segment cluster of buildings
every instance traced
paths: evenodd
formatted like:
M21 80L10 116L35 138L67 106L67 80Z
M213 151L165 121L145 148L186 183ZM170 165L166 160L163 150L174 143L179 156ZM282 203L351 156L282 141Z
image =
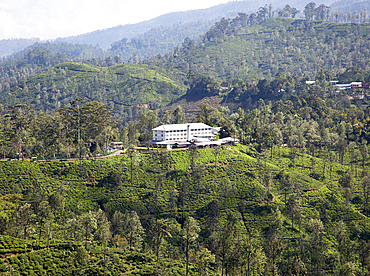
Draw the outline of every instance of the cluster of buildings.
M334 81L332 82L338 90L354 90L360 88L368 88L368 84L363 85L363 83L361 82L352 82L348 84L338 84L337 81Z
M187 147L193 144L200 148L204 148L218 146L237 142L237 139L229 137L219 139L217 134L221 128L215 128L207 125L203 123L188 123L186 124L176 124L162 125L157 127L152 130L153 135L153 139L152 144L159 146L165 146L168 148L178 147L179 148L183 147Z
M359 88L369 88L369 83L355 82L353 82L345 84L338 84L338 81L330 81L332 85L336 86L335 87L338 91L343 90L349 90L353 91ZM316 81L306 81L306 84L310 85L315 84Z
M237 143L238 139L230 137L218 138L218 134L221 128L216 127L212 127L207 125L203 123L187 123L185 124L174 124L162 125L152 129L152 133L153 137L151 143L158 147L166 147L167 149L178 148L186 148L191 145L195 145L199 148L209 148L228 144ZM110 147L108 147L109 152L110 151L118 149L123 149L123 142L112 142Z
M190 123L186 124L180 124L162 125L152 129L153 135L153 139L151 143L158 147L166 147L167 149L178 148L186 148L192 145L195 145L199 148L210 148L239 142L238 139L230 137L218 138L219 127L212 127L208 125L201 123ZM123 149L124 146L122 142L112 142L111 146L107 148L110 151L119 149Z
M331 83L335 88L337 92L344 91L346 91L349 98L352 98L365 99L365 94L363 90L364 89L369 89L369 83L355 82L348 83L342 84L338 84L338 81L331 81ZM315 81L306 81L306 84L310 85L315 84Z

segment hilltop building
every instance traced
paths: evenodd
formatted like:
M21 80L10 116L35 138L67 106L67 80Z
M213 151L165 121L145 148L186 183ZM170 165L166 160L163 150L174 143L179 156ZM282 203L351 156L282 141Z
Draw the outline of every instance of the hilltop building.
M230 138L217 139L217 135L216 134L219 130L219 128L215 128L207 125L203 123L189 123L185 124L180 124L162 125L152 129L153 137L152 143L156 145L166 145L168 149L174 146L179 147L187 147L193 144L197 145L199 147L210 147L225 144L236 141L236 139Z
M215 138L215 132L217 132L215 129L203 123L191 123L187 124L180 124L162 125L157 127L153 129L153 142L170 141L189 141L195 138L204 138L211 139Z

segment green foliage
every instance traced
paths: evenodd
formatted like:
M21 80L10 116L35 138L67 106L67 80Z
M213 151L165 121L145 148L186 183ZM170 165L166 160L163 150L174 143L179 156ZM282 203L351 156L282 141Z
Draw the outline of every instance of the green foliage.
M326 238L331 239L331 226L346 217L348 212L344 194L335 192L341 190L337 181L342 177L348 166L335 163L331 181L322 179L317 180L310 177L311 156L305 154L299 155L294 171L289 166L289 148L281 148L280 157L276 154L264 164L257 152L248 146L240 145L232 147L222 147L217 157L217 178L215 178L215 165L216 157L212 149L197 150L194 160L194 171L199 166L203 166L200 186L194 182L188 150L178 150L167 153L171 159L168 176L162 179L157 169L156 153L150 151L139 154L137 164L134 168L134 180L132 184L130 178L130 160L128 156L94 160L30 163L32 162L0 162L1 173L7 181L2 181L2 190L12 192L12 183L23 177L17 190L26 197L30 196L28 190L35 186L35 178L42 192L49 201L58 194L62 195L64 209L63 213L55 213L54 235L71 241L65 242L51 238L49 246L46 238L37 241L38 236L28 232L31 239L23 240L11 237L0 236L1 254L20 254L3 260L0 266L3 272L13 269L37 273L54 270L67 275L71 273L101 273L104 269L104 243L97 238L102 236L101 228L105 223L97 210L102 209L107 213L108 219L114 222L114 229L127 229L114 231L107 254L106 273L154 273L158 269L165 269L167 260L164 255L169 245L173 246L182 240L180 232L171 226L164 233L159 247L154 255L127 251L130 240L130 222L135 216L131 215L136 211L143 225L154 225L150 220L155 218L154 214L160 218L172 217L181 221L182 212L196 219L200 227L199 237L195 240L204 241L216 236L211 232L222 228L231 213L238 222L231 231L247 233L253 229L261 232L262 236L268 235L273 227L279 224L278 236L299 238L299 232L303 230L303 218L314 218L322 221L329 234ZM294 223L292 229L290 200L285 211L279 180L283 167L298 187L287 192L299 195L299 206L295 206ZM356 236L365 240L368 235L369 220L351 207L349 211L348 234L351 240ZM205 265L196 269L189 246L189 275L196 271L211 272L216 265L208 255L196 261ZM2 207L11 222L17 208L22 205L23 197L13 198L9 197L2 197ZM264 185L266 165L271 173L273 198L266 201L266 191ZM224 268L228 267L231 255L213 250L220 270L222 266L220 261L224 259ZM176 261L171 266L172 273L185 273L185 263ZM262 261L253 269L263 269L265 257L256 255ZM360 191L359 177L354 177L354 190ZM328 250L335 251L336 244L324 240L328 245ZM47 228L36 225L38 231L42 228L42 236L47 237ZM278 223L276 212L271 211L277 206L285 212L280 212ZM116 179L114 175L121 175L121 185L115 185ZM235 237L228 241L235 250L241 250L234 244ZM83 225L72 228L72 218ZM316 158L316 170L320 172L320 158ZM35 213L33 220L36 222L41 214ZM134 248L140 248L140 236L138 236L137 244ZM127 215L119 219L117 211ZM47 257L41 260L37 259L40 253ZM10 225L3 232L12 233ZM78 241L86 240L83 249ZM156 253L160 261L160 267L156 263ZM143 249L148 250L146 240L143 244ZM171 203L174 196L176 209ZM270 270L272 264L266 263ZM221 235L218 242L223 242ZM327 254L325 250L318 253ZM32 203L31 209L37 206ZM62 183L65 187L60 191Z
M67 103L78 97L88 101L97 100L109 106L115 113L117 119L124 119L125 123L133 118L137 118L138 114L134 113L143 108L148 107L156 109L165 105L184 94L186 88L181 82L184 76L181 72L174 70L167 70L152 66L135 64L117 65L105 68L82 63L62 63L36 76L30 78L26 81L16 86L12 87L12 94L7 94L1 93L0 97L2 103L9 107L17 103L21 98L23 103L34 106L36 110L55 110ZM126 114L130 114L128 118Z
M296 74L301 75L305 73L313 77L315 72L321 69L331 71L354 66L366 69L365 61L367 54L362 47L354 46L368 43L363 35L368 33L368 24L333 23L318 21L309 21L298 19L275 17L266 20L256 25L234 28L233 22L240 20L241 14L238 17L219 22L212 28L218 32L208 32L200 43L195 43L191 49L184 49L178 57L165 62L166 66L182 68L186 71L186 64L198 73L223 79L239 77L251 81L263 78L271 78L281 71L292 75ZM351 57L351 53L360 58L353 60ZM350 43L353 47L347 47Z

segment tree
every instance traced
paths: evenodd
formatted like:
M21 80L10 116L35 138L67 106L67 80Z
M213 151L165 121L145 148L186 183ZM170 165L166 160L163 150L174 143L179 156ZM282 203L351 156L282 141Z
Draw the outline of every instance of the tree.
M132 144L131 143L127 149L127 153L130 158L130 169L131 181L131 185L133 185L133 166L134 164L137 160L137 156L138 154L134 145Z
M365 265L369 263L370 249L370 243L365 241L361 241L358 245L359 255L362 268L362 272L364 272Z
M321 220L317 219L311 218L307 225L308 237L307 235L306 246L309 253L311 267L310 268L310 273L314 273L318 275L323 262L323 255L326 248L324 238L325 234L324 230L324 226Z
M105 246L106 248L106 244L109 239L110 239L111 235L110 228L110 223L108 220L106 213L100 209L95 213L96 221L96 229L94 235L94 239L100 241L104 248Z
M112 110L107 106L96 101L94 101L84 104L86 105L81 106L81 117L83 128L84 140L88 141L97 140L98 137L103 137L104 143L104 148L106 148L108 142L109 130L112 129ZM91 149L91 142L89 142L89 149Z
M231 213L227 213L227 219L225 222L218 224L218 228L214 234L213 238L214 238L216 244L215 249L217 250L217 254L221 262L222 271L221 275L224 275L226 262L229 257L229 256L233 251L233 247L235 243L234 238L234 234L236 227L236 221L234 217L233 217Z
M210 105L209 104L207 100L203 100L200 105L200 108L199 113L197 119L197 121L212 126L216 124L216 120L215 120L217 112L217 109L214 108Z
M266 18L268 15L268 10L267 6L263 6L265 7L260 7L257 12L257 20L261 22L266 20Z
M221 184L221 190L223 191L224 199L224 210L226 210L227 203L227 199L234 193L235 189L233 183L228 179L230 178L226 177L222 179Z
M327 6L323 4L322 4L314 10L315 15L315 19L317 20L326 21L328 20L330 11L330 7Z
M277 275L277 271L276 265L279 260L280 260L284 249L284 245L281 239L274 235L268 239L267 249L266 251L268 259L267 270L271 272L273 276Z
M289 175L290 174L284 173L286 172L281 172L279 176L279 180L281 189L283 191L284 195L285 213L286 216L287 205L287 201L286 199L287 195L290 191L293 186L293 183Z
M220 154L221 154L222 148L220 147L214 147L212 151L213 155L214 153L215 159L215 169L214 174L216 179L217 177L217 161L218 163L217 159Z
M15 214L16 216L17 226L18 224L23 232L23 238L26 239L27 237L27 231L29 224L30 226L34 219L34 215L31 205L32 204L26 203L22 205L21 205Z
M161 123L164 124L171 124L172 120L172 114L171 110L166 110L165 114L162 119Z
M215 263L215 255L210 252L207 248L203 248L199 251L201 252L198 252L196 260L197 268L200 276L205 276L209 275L208 273L208 269L209 271L211 265Z
M266 169L264 174L263 177L263 183L266 189L266 197L267 205L271 199L273 198L272 194L272 183L273 185L271 171L268 169Z
M24 147L29 139L30 131L29 133L29 128L33 121L35 117L34 112L31 108L24 104L20 104L13 106L10 110L8 115L10 120L10 124L12 131L11 136L13 141L16 146L16 151L18 158L22 157L23 160L24 156Z
M81 226L81 221L77 218L75 217L68 220L67 220L66 224L65 229L67 229L69 234L73 241L76 241L80 234Z
M171 232L170 234L171 222L169 219L159 219L154 222L154 224L152 221L152 224L150 228L150 236L153 246L155 254L156 254L157 270L158 272L159 260L159 255L161 247L162 244L165 237L172 237Z
M367 141L365 140L363 140L360 147L362 158L362 165L364 169L365 165L365 164L369 154L368 155Z
M128 130L128 141L130 145L136 146L137 144L137 136L136 123L133 121L129 121Z
M346 198L347 212L348 220L349 218L349 202L351 195L354 183L353 182L353 176L351 171L349 169L339 180L339 184L341 184L344 189L345 197Z
M177 106L177 108L173 111L174 119L174 124L179 124L184 123L185 115L185 114L181 106Z
M308 3L305 7L304 10L305 19L308 20L313 20L314 18L315 12L315 8L316 4L313 2Z
M81 138L82 120L81 108L84 103L85 105L85 100L84 102L81 98L77 98L71 102L70 103L71 107L67 110L70 112L71 118L72 118L74 127L77 128L77 134L76 141L78 148L78 155L80 159L81 157L81 149L82 143Z
M241 244L242 248L242 255L244 262L246 266L246 276L255 275L260 275L264 272L264 268L266 260L265 254L260 243L260 239L258 231L254 230L244 237Z
M81 267L85 266L89 260L89 255L87 251L84 247L80 246L78 247L77 247L75 256L74 257L75 260L79 263Z
M369 210L369 204L370 186L370 177L368 174L367 170L365 170L363 174L364 175L362 179L363 192L364 200L364 211L366 215L367 216L368 216Z
M291 194L288 200L288 206L290 210L291 214L292 226L292 231L294 227L294 214L298 211L300 202L299 203L299 199L298 195L294 194Z
M141 248L141 244L143 239L142 237L144 233L144 230L142 226L139 218L136 212L134 211L130 211L132 212L127 212L123 217L123 219L122 224L123 222L122 233L124 237L125 237L129 244L130 248L135 248L133 249L138 250Z
M307 270L304 262L298 256L294 256L291 265L291 274L288 275L302 276L306 276L307 274Z
M183 239L185 246L186 266L186 275L188 275L189 270L188 265L189 267L189 255L191 247L194 245L198 237L200 230L200 228L196 220L192 217L188 217L185 222L183 228Z
M158 123L156 114L152 111L148 111L141 116L137 126L140 133L139 140L143 142L146 142L149 148L149 143L152 139L152 129L156 127Z
M52 217L52 212L48 202L46 201L42 201L39 205L36 211L36 214L38 218L39 224L39 242L41 241L41 237L43 228L44 226L44 222L48 220Z
M97 227L97 220L95 214L91 211L88 212L83 214L80 218L81 224L84 230L85 236L85 249L87 246L87 242L90 238L91 240L92 231L94 231Z
M117 54L114 58L115 65L116 64L121 64L122 62L122 60L120 56L118 55Z

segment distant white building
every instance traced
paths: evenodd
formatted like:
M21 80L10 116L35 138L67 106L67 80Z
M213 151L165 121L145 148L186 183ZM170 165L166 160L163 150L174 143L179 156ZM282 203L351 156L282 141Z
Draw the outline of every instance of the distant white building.
M351 82L350 84L352 89L358 88L362 87L362 82Z
M190 123L186 124L180 124L162 125L157 127L152 130L153 134L153 142L169 141L173 141L184 142L193 140L197 138L211 139L215 137L214 133L218 131L213 128L203 123Z
M222 139L216 140L216 136L215 133L219 132L220 128L215 128L207 125L203 123L189 123L185 124L180 124L162 125L152 129L153 135L153 139L152 143L158 145L166 145L169 150L172 146L181 147L187 147L194 143L198 148L212 147L233 143L237 143L238 139L227 137Z

